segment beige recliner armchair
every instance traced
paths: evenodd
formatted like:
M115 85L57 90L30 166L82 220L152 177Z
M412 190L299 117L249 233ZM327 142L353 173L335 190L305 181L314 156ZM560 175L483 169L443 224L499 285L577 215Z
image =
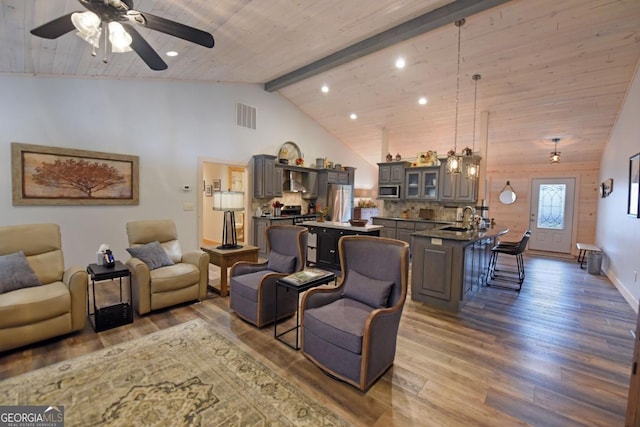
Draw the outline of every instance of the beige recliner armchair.
M4 351L75 331L83 330L87 315L87 290L88 274L83 267L71 267L65 270L61 245L61 234L58 224L31 224L0 227L0 256L15 254L22 251L40 284L32 287L23 287L0 294L0 351Z
M138 313L142 315L151 311L194 300L203 300L206 296L207 291L209 255L201 250L194 250L183 253L177 238L176 226L172 220L140 220L126 223L126 228L129 245L134 248L158 241L174 265L167 265L151 269L149 265L140 259L135 257L130 258L126 263L132 272L133 282L133 305Z

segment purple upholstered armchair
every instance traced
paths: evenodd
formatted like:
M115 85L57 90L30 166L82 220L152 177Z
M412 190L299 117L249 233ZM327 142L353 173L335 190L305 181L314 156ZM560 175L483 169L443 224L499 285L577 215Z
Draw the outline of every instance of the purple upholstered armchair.
M266 236L268 248L268 260L264 262L253 262L241 261L234 264L230 271L230 285L231 289L230 306L241 318L259 327L275 322L275 288L277 280L294 272L304 269L306 262L306 252L308 232L306 227L289 225L273 225L266 228ZM278 292L278 312L279 318L289 317L296 312L298 294L294 292Z
M398 240L368 236L345 236L340 239L339 248L342 276L336 288L318 288L308 291L303 297L301 305L302 327L302 353L326 372L365 391L393 364L396 350L396 337L408 287L409 244Z

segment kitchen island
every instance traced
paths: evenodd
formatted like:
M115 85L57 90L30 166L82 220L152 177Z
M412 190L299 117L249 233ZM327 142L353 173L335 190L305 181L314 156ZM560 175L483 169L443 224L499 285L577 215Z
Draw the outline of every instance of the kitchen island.
M307 263L316 265L321 268L332 270L340 270L340 261L338 251L338 242L341 237L347 235L362 235L379 236L383 226L375 225L353 226L347 223L328 221L321 222L315 221L306 221L299 225L306 226L309 230L307 254Z
M439 308L454 312L458 311L472 295L473 291L486 283L486 276L491 250L498 237L508 232L507 228L494 227L484 230L458 231L443 230L447 226L412 233L411 249L412 253L411 282L412 299Z

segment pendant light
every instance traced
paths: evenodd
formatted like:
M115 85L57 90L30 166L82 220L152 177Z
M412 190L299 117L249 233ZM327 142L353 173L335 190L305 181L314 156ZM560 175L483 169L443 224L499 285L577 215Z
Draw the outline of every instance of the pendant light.
M457 146L458 120L460 76L461 38L461 27L465 24L465 19L461 19L454 22L458 29L457 61L456 89L455 112L454 146L454 148L448 152L447 163L447 171L451 174L460 174L461 170L462 158L456 154Z
M475 84L474 93L474 110L473 129L472 152L472 156L475 150L476 128L477 94L477 84L480 79L482 75L476 74L472 76ZM478 178L479 174L479 166L474 158L471 163L467 165L466 170L466 177L469 179L474 179Z
M561 153L557 151L557 144L560 140L560 138L553 138L552 140L555 144L555 146L554 151L550 153L549 162L553 164L561 162L560 161L560 155Z

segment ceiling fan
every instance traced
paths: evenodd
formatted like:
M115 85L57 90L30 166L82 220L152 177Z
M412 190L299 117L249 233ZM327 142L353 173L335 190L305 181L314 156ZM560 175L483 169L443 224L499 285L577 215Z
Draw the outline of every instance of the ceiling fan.
M99 46L100 37L104 30L104 37L105 55L103 61L107 62L106 53L109 43L112 48L112 52L122 52L135 51L152 70L164 70L169 67L131 24L135 24L192 42L205 47L212 48L214 44L213 36L209 33L177 22L133 9L133 0L77 0L88 10L84 12L72 12L51 21L31 30L32 35L49 39L54 39L76 29L78 35L93 46L92 55L96 56L96 50Z

